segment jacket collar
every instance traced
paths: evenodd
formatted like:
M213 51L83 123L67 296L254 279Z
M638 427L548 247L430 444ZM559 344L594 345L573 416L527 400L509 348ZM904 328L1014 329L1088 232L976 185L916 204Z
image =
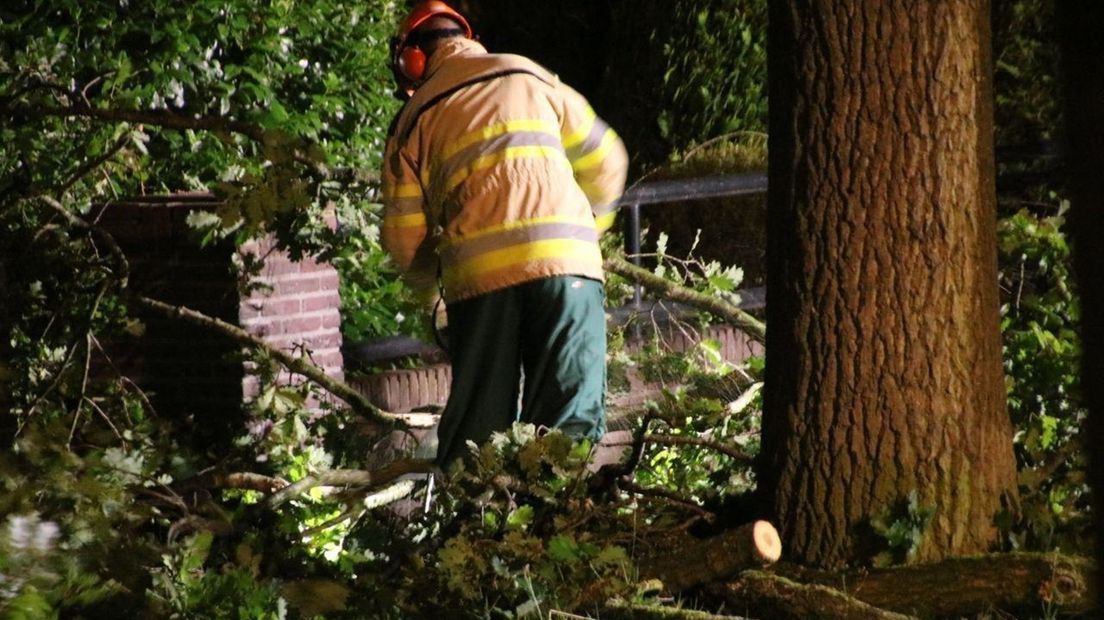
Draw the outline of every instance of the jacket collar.
M486 54L487 50L482 44L474 40L461 37L453 37L439 42L438 46L430 57L426 70L426 79L432 76L445 62L454 57L471 56Z

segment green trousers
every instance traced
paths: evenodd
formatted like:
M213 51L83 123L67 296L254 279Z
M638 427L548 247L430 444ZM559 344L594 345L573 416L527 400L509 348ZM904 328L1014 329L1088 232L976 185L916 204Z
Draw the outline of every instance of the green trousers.
M573 276L560 276L532 281L448 305L449 347L452 366L451 392L438 429L437 462L444 465L467 453L466 442L482 443L494 432L507 430L515 420L558 429L574 437L600 438L605 431L606 340L603 287L599 281ZM519 408L520 383L525 383Z

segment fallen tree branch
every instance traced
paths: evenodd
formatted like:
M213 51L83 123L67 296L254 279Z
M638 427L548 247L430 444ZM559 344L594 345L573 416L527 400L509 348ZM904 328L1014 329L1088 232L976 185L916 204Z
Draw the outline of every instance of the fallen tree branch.
M168 318L183 320L206 329L218 332L243 346L262 351L276 360L292 372L303 376L311 380L350 405L355 412L390 428L400 428L405 429L410 426L399 416L383 410L374 405L363 395L347 384L327 375L324 370L304 357L296 357L287 352L271 346L267 343L238 326L183 306L176 306L138 294L133 294L128 297L138 305Z
M877 607L924 616L954 617L971 616L993 609L1009 611L1036 611L1044 605L1056 606L1064 612L1083 613L1095 608L1093 585L1095 569L1091 560L1079 557L1037 553L999 553L972 557L954 558L935 563L872 570L868 572L839 574L817 572L790 566L779 566L779 572L801 580L846 587L847 594Z
M765 566L776 562L781 554L781 541L775 528L767 521L755 521L724 532L717 536L701 539L683 533L664 542L663 548L670 550L662 554L644 558L640 562L641 577L645 579L653 578L661 580L666 590L671 593L678 593L697 586L726 579L746 569ZM686 558L694 558L694 562L688 562Z
M251 472L214 472L200 476L195 479L187 481L187 483L211 488L222 488L252 490L268 494L278 491L288 486L289 482L283 478L268 476Z
M755 570L742 572L737 580L716 588L723 597L726 603L737 609L754 609L756 617L778 620L915 620L915 616L910 616L878 608L833 588L815 584L811 585L798 583L781 576ZM942 592L935 590L927 593L930 598L942 597Z
M621 259L607 258L604 262L605 270L619 275L643 286L661 297L686 304L708 312L737 327L759 342L763 344L767 328L763 322L735 306L720 299L703 294L656 275Z
M749 620L741 616L719 615L699 610L651 605L631 604L611 604L604 607L600 617L604 620ZM548 616L554 620L558 616L551 612ZM566 618L583 618L580 616L562 616Z
M624 479L618 482L618 486L625 491L639 495L646 498L658 498L664 500L670 504L692 512L710 522L716 518L715 514L695 503L684 498L673 492L662 489L642 487L629 480Z
M272 495L268 501L270 507L275 508L319 486L377 487L392 481L404 475L414 473L435 473L440 471L431 461L418 459L407 459L394 462L377 470L370 471L362 470L332 470L309 475Z

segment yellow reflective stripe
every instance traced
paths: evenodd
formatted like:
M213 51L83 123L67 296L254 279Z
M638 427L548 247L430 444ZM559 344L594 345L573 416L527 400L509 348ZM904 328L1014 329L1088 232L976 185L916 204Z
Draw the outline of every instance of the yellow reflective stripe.
M600 164L604 158L610 151L615 143L617 138L616 133L610 128L603 137L601 142L598 147L589 153L577 159L572 162L572 167L576 172L590 168Z
M588 105L583 122L573 132L565 133L562 137L563 144L565 149L569 149L583 142L590 134L597 117L595 111Z
M421 185L418 183L403 183L401 184L385 185L384 190L384 200L390 200L404 198L422 197Z
M473 278L485 273L529 262L552 258L584 256L588 253L592 254L600 261L600 251L594 242L569 239L552 239L523 244L494 251L472 258L456 266L444 270L445 279L452 283Z
M440 160L445 160L467 147L481 141L489 139L508 133L524 131L547 133L554 136L559 136L559 127L554 123L541 119L518 119L492 125L469 133L462 136L442 149Z
M600 233L605 231L612 227L616 219L617 211L611 211L611 212L598 216L595 220L596 227Z
M520 146L516 147L509 147L499 152L477 158L470 164L461 168L449 178L444 191L449 192L476 171L490 167L507 160L512 159L541 157L551 159L557 159L567 162L566 157L562 151L557 148L546 146Z
M440 247L443 249L483 237L505 231L552 223L571 224L587 226L594 221L590 218L557 215L553 215L509 222L489 227L467 234L462 237L442 243Z
M426 215L422 212L405 215L386 216L383 221L384 228L405 228L419 226L425 226L426 222Z

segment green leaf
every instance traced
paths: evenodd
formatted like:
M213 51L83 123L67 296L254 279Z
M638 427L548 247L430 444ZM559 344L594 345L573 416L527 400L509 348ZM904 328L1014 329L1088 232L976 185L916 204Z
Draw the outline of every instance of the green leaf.
M573 564L579 561L579 545L572 536L562 534L553 537L548 543L548 554L550 558L557 562L569 564Z
M508 528L513 529L525 529L532 522L534 515L534 510L532 506L528 505L522 505L513 510L508 514L506 522Z

